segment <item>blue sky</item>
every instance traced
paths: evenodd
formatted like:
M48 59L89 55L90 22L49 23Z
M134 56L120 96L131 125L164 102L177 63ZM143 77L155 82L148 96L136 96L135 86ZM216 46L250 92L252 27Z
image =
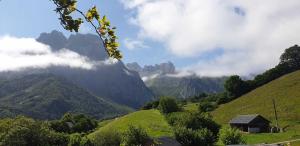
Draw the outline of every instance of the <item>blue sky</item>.
M295 44L299 44L300 40L299 32L300 30L300 13L299 15L300 4L299 0L290 0L286 3L281 0L207 0L164 0L78 0L78 8L84 10L94 5L100 9L101 13L107 15L113 25L117 27L117 33L121 46L120 48L124 56L123 62L137 62L142 65L149 64L154 64L168 61L172 61L181 72L194 72L201 76L215 76L237 74L244 75L261 72L277 64L281 53L287 48ZM70 35L70 33L62 29L54 11L54 6L50 0L2 0L0 3L0 37L7 35L15 37L29 37L34 38L38 37L40 33L55 30L63 31L66 35ZM81 30L85 33L90 32L89 25L84 25Z
M0 5L0 20L2 20L0 24L0 36L7 35L15 36L20 37L38 37L40 33L45 32L49 32L52 30L57 30L61 31L65 33L65 35L70 35L70 33L66 31L60 26L57 16L53 10L55 8L51 1L47 0L3 0ZM125 10L123 6L119 1L115 0L79 0L78 5L79 9L85 10L95 5L100 8L101 14L107 15L111 21L113 25L118 28L117 33L120 39L119 42L123 43L124 38L132 38L136 37L138 30L136 26L129 24L128 19L132 12ZM177 61L175 57L162 48L164 48L164 46L158 43L147 41L147 45L151 47L143 49L139 49L130 52L122 43L121 50L124 55L124 62L137 62L142 65L147 64L152 64L164 62L169 61L175 62L177 66L183 66L187 65L190 60L188 59L185 61ZM83 29L87 29L90 25L86 24ZM88 30L91 31L92 34L92 30Z

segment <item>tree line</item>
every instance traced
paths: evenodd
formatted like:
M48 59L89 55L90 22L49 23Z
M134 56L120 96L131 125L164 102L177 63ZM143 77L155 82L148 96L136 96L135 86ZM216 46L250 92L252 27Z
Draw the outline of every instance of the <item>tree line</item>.
M252 80L242 80L240 76L236 75L232 76L226 81L224 86L229 98L234 99L243 95L257 88L274 80L286 74L296 71L300 69L300 48L297 44L285 50L285 52L281 55L279 64L275 66L275 67L268 70L263 73L258 75Z
M190 102L199 103L199 108L203 111L212 111L216 108L221 104L227 103L251 91L272 81L282 76L298 70L300 69L300 48L298 45L294 45L293 47L287 48L281 56L279 64L272 68L256 76L251 80L243 80L241 76L235 75L231 76L225 81L224 86L225 91L220 93L206 94L208 93L199 93L198 95L191 97L182 100L182 102Z

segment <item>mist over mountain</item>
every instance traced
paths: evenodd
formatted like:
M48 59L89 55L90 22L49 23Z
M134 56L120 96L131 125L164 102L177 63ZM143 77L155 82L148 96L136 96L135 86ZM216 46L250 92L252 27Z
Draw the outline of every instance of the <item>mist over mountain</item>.
M157 97L164 96L170 96L178 98L185 98L197 95L201 93L216 93L224 91L223 85L227 77L200 77L194 74L184 75L179 75L179 71L177 71L173 63L169 62L153 65L146 65L142 68L138 63L134 62L126 64L128 68L135 71L139 73L145 83L152 91Z
M147 88L137 73L133 71L128 70L123 63L120 61L116 63L97 65L91 70L76 69L72 68L62 67L51 67L47 69L47 71L56 75L62 76L70 80L94 94L101 97L106 98L117 103L126 105L134 108L138 108L146 102L151 100L153 96L152 92ZM38 39L36 40L48 45L55 50L59 50L63 48L67 48L79 54L87 57L91 60L97 62L107 60L108 56L104 49L103 45L99 40L98 36L90 34L78 34L72 35L68 38L64 37L62 33L55 31L50 32L52 33L42 33ZM57 38L61 38L61 43L55 43L57 40Z
M138 63L134 62L132 63L127 63L126 66L131 70L135 71L139 73L141 77L145 77L154 75L159 74L163 75L168 74L175 74L175 67L173 63L172 62L168 62L159 64L151 65L146 65L143 67L141 67Z
M28 67L15 70L4 71L0 72L0 76L3 76L7 79L12 79L26 75L33 75L27 77L31 77L37 74L52 74L66 79L92 94L105 99L105 100L128 106L134 108L138 108L147 102L153 99L154 95L145 85L138 74L134 71L128 70L125 66L122 61L114 62L108 61L108 56L98 36L90 34L74 34L67 38L61 32L53 31L50 33L42 33L36 40L39 42L50 46L53 53L54 54L63 50L67 49L79 54L70 53L61 55L72 55L65 58L72 58L74 56L79 59L75 60L76 61L83 58L91 67L74 67L70 66L53 64L49 66L37 66L33 65ZM80 66L81 62L76 62L76 66ZM35 60L36 64L41 60Z
M37 39L37 41L50 46L53 51L58 51L62 49L62 48L66 48L75 52L83 56L87 56L89 59L94 60L104 60L108 58L108 56L104 49L103 44L102 45L100 40L99 42L99 37L95 35L91 34L82 34L78 33L74 35L73 33L69 38L68 38L64 36L61 32L55 30L50 33L41 33L40 35Z

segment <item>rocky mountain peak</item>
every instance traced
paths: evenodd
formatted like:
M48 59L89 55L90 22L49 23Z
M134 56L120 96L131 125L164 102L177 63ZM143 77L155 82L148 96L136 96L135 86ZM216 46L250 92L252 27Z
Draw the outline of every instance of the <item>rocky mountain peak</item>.
M63 33L55 30L49 33L42 33L36 40L40 42L50 46L52 50L57 51L63 48L69 49L81 55L86 56L93 60L104 60L108 58L108 56L100 39L97 35L89 34L82 34L78 33L70 35L70 37L69 38L65 37Z
M162 75L170 74L174 74L176 73L176 69L173 63L169 61L169 62L159 64L151 65L145 65L144 67L140 67L140 65L139 64L135 62L126 64L126 65L129 69L137 72L142 76L149 76L157 74Z
M39 41L40 42L48 45L51 46L52 49L55 50L55 51L65 47L65 46L67 42L67 38L62 34L64 33L54 30L52 32L48 33L41 33L39 37L38 36L37 41Z

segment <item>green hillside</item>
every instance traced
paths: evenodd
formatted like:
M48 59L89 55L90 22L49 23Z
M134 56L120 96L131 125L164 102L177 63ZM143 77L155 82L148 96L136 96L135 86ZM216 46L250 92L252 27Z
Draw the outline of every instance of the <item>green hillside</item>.
M171 128L167 122L162 114L157 110L141 110L143 111L138 111L119 118L117 118L111 121L106 121L99 124L103 126L93 133L88 136L93 137L94 137L94 135L100 132L114 130L119 132L123 132L127 130L128 126L129 125L140 126L147 131L148 134L153 137L168 136L173 136L173 132Z
M14 117L18 115L23 115L34 118L39 119L57 119L67 112L76 113L81 113L97 118L102 118L114 116L128 113L131 109L109 102L102 98L93 95L69 81L63 78L48 74L36 74L8 79L4 79L0 80L0 117Z
M275 99L279 119L281 126L286 126L289 124L298 123L299 125L300 119L300 71L297 71L284 76L256 89L249 93L229 103L222 105L212 113L216 121L222 124L228 123L230 119L240 114L261 114L274 123L275 118L274 117L274 112L273 108L272 99Z

